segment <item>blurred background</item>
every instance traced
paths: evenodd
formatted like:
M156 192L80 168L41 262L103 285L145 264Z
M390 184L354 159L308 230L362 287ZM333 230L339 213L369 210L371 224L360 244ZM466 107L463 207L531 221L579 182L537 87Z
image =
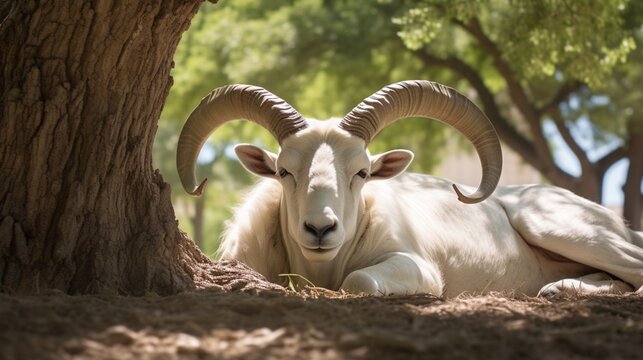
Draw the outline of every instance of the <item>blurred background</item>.
M176 145L182 124L196 104L215 87L233 83L260 85L286 100L305 116L320 119L343 116L368 95L393 82L410 79L430 79L454 87L476 102L492 120L503 142L504 164L501 184L549 183L564 187L622 213L634 229L641 226L643 150L643 1L587 0L462 1L452 0L396 1L330 0L220 0L218 4L205 3L184 35L175 56L174 82L161 118L154 146L154 164L172 187L173 202L180 225L208 255L213 256L226 220L249 186L259 180L243 170L231 148L237 143L250 142L277 152L277 144L263 128L240 120L226 124L209 139L198 160L198 178L209 177L207 190L201 198L190 197L182 190L175 167ZM373 154L393 148L408 148L417 154L410 171L429 173L469 185L477 185L481 169L473 149L458 133L437 122L413 119L391 125L368 147Z

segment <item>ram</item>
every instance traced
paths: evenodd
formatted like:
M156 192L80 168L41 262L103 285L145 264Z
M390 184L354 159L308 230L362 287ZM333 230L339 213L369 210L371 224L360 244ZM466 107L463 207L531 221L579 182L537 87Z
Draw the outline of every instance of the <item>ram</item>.
M223 258L240 260L276 283L281 273L298 273L319 286L378 295L424 293L450 297L466 292L512 291L529 295L551 295L568 291L585 293L643 291L643 234L629 230L617 215L598 205L557 187L540 185L497 187L502 165L501 146L492 124L472 102L451 88L430 81L405 81L386 86L363 101L342 119L323 121L305 119L285 101L261 88L247 85L231 85L216 89L197 106L183 127L177 147L177 167L184 188L192 195L201 195L207 179L197 185L195 175L196 159L204 142L215 129L229 120L244 119L258 123L272 133L281 146L278 155L249 144L236 145L235 152L247 170L266 179L258 183L236 211L223 236L220 251ZM482 178L477 190L452 185L449 181L431 176L404 172L414 155L408 150L394 150L371 156L366 146L389 123L409 117L436 119L455 128L474 145L482 165Z

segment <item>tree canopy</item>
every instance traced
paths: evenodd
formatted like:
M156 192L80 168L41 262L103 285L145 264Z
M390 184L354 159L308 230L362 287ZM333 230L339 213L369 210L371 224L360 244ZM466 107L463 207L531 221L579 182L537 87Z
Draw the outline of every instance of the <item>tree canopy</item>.
M174 84L164 110L162 123L173 124L181 123L202 97L216 87L232 83L247 83L262 86L285 99L305 116L323 119L343 115L364 98L383 86L396 81L417 78L430 79L455 87L478 103L493 122L505 144L554 184L572 189L593 200L600 201L605 172L618 160L629 157L628 151L635 151L633 136L642 132L640 79L643 35L640 4L634 1L498 0L455 1L447 0L395 1L321 0L279 1L241 0L220 2L216 6L204 5L180 44L175 57ZM380 135L370 148L375 152L394 147L410 147L417 155L412 171L430 171L443 155L442 148L450 133L439 123L422 121L398 122ZM237 122L224 126L211 140L211 144L231 144L235 142L257 142L276 150L276 142L255 124ZM545 122L553 124L581 165L581 174L570 174L556 162L548 136L542 127ZM595 155L578 136L583 123L588 123L592 147L608 144L604 153ZM640 218L641 195L639 190L628 195L637 204ZM220 194L213 195L212 206L222 208ZM632 175L635 183L642 176L638 173ZM219 175L217 181L234 181ZM157 163L167 173L175 171ZM174 185L174 194L181 192L179 185Z

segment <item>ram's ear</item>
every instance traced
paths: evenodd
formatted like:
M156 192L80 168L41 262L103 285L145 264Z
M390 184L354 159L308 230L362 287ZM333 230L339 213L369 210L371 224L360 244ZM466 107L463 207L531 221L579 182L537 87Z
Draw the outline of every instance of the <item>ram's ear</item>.
M405 171L413 159L414 155L412 151L398 149L396 150L392 150L382 154L376 155L371 158L371 179L386 179L394 177Z
M277 155L256 146L248 144L237 144L234 148L236 154L243 166L249 171L254 174L265 177L275 177L276 169L275 164Z

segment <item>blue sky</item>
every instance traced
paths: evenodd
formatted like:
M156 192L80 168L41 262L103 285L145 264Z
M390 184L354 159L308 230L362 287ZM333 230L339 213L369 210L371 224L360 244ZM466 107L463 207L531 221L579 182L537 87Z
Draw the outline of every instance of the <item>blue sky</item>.
M544 132L553 146L555 160L560 167L572 175L578 176L581 172L580 163L571 150L564 141L558 132L555 125L550 121L544 121L543 126ZM614 164L607 172L605 178L603 187L604 199L604 204L610 206L622 206L623 202L623 196L622 187L625 181L629 163L628 159L624 159ZM578 142L581 147L587 151L590 160L594 161L600 158L615 148L622 145L620 140L616 139L606 144L599 146L595 146L591 134L591 123L586 119L580 119L577 123L575 127L571 128L572 135Z

